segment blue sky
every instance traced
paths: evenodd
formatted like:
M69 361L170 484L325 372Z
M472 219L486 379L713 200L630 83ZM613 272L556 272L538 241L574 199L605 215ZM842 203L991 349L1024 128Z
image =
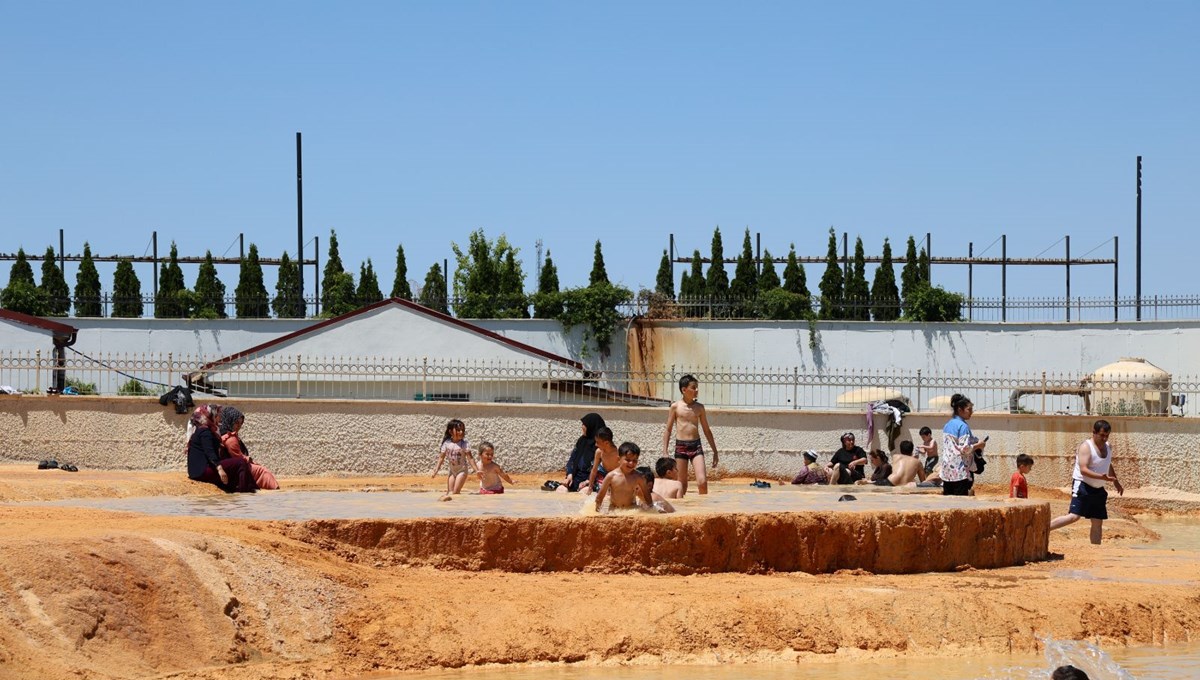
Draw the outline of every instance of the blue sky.
M1061 237L1070 233L1074 256L1110 257L1113 235L1121 237L1121 294L1134 293L1134 163L1144 155L1144 293L1192 293L1200 186L1200 4L1180 2L844 3L413 3L208 2L204 3L8 3L0 20L0 251L42 253L63 227L70 253L88 240L97 254L144 254L156 229L162 253L174 239L183 254L235 254L239 231L267 257L296 251L294 134L304 132L305 240L336 229L348 269L371 257L386 292L391 286L396 244L405 246L410 278L419 279L477 227L516 244L533 288L537 239L551 251L564 286L586 285L595 238L602 240L610 277L630 287L650 286L671 232L681 252L708 251L713 228L720 225L728 254L736 253L747 227L777 256L794 243L801 254L822 255L829 227L862 236L869 252L932 232L934 255L979 254L1006 232L1009 257L1061 256ZM1011 296L1062 295L1061 268L1009 271ZM1074 268L1073 295L1111 296L1111 267ZM965 292L965 266L934 268L934 282ZM975 268L975 294L999 295L999 270ZM232 291L237 271L228 266L220 274ZM101 266L103 287L110 288L112 266ZM138 270L148 293L149 264Z

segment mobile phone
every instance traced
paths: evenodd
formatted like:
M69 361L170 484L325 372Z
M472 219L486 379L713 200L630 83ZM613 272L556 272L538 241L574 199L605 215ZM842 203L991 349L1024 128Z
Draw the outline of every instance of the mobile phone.
M989 440L990 436L991 435L988 435L984 437L983 442L985 443Z

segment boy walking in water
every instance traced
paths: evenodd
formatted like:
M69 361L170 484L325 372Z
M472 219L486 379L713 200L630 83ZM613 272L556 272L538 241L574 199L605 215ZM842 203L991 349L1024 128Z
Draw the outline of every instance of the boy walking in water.
M1103 520L1107 519L1106 503L1107 499L1106 482L1112 481L1119 495L1123 495L1123 486L1119 481L1112 465L1112 451L1107 442L1111 431L1111 425L1105 420L1098 420L1093 424L1093 435L1078 446L1074 465L1072 495L1068 514L1051 520L1049 529L1053 530L1063 527L1085 517L1091 520L1090 541L1097 545L1101 544Z
M686 494L688 485L688 462L693 464L699 494L707 494L707 474L700 437L701 426L712 451L712 464L714 468L718 465L718 453L713 434L707 420L705 408L697 399L698 393L698 380L690 373L680 378L679 383L682 398L671 405L663 439L662 451L664 456L668 455L671 432L674 427L676 434L676 443L674 455L677 468L677 476L681 486L680 497Z

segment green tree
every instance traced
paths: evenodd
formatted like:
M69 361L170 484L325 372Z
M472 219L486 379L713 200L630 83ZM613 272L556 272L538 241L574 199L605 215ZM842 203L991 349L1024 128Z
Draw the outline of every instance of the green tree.
M877 321L893 321L900 317L899 292L896 284L892 252L889 240L885 238L880 265L875 272L871 292L873 317Z
M275 289L276 294L272 301L272 307L277 318L304 318L306 314L305 305L299 279L299 269L297 263L291 260L288 254L285 250L280 260Z
M781 287L781 281L775 270L775 265L769 250L764 250L762 260L762 270L757 279L757 292L761 294Z
M594 247L594 252L593 267L589 276L589 285L592 286L602 283L606 285L609 281L603 256L601 242L597 240Z
M458 317L483 319L499 317L502 313L511 313L512 307L502 305L500 292L501 280L508 252L512 252L518 271L520 267L515 258L519 250L512 246L503 233L494 243L488 240L482 229L470 233L466 251L456 243L452 243L457 265L454 275L454 294L458 300L455 311Z
M656 283L655 290L658 294L666 296L673 299L675 295L675 290L672 272L672 265L667 250L664 249L659 268L656 277Z
M140 318L144 313L141 284L130 259L124 258L117 263L114 275L113 292L113 307L112 316L118 318Z
M826 268L819 285L820 294L820 319L845 319L845 310L843 305L844 279L841 266L838 261L837 250L837 243L835 230L831 227L829 231L828 247L826 261Z
M537 293L533 296L534 312L534 317L545 319L556 318L562 314L563 306L557 270L552 260L550 251L547 249L545 261L540 272Z
M360 274L358 286L355 294L358 306L366 306L381 301L383 297L373 265L372 261L369 257L366 262L360 265Z
M265 318L269 316L269 306L270 300L264 282L257 246L251 243L246 257L241 260L240 264L239 281L235 291L235 305L238 318Z
M900 291L903 302L904 315L908 317L910 310L909 299L922 282L920 271L920 265L918 260L915 240L911 234L908 238L905 257L905 263L901 272L901 286Z
M501 318L529 318L528 299L524 292L524 275L521 261L516 259L515 250L510 248L505 254L500 267L499 287L497 302L497 315Z
M40 316L47 313L48 301L45 291L38 287L35 282L32 268L29 264L23 249L19 249L16 259L10 271L9 283L0 294L0 307L13 311Z
M927 284L918 287L914 292L911 298L911 310L908 315L909 320L920 322L951 322L960 320L963 298L960 294L949 292L938 286L931 286Z
M217 271L210 251L206 251L206 256L199 268L194 289L196 306L192 313L193 318L226 318L225 301L226 287L218 278Z
M397 248L395 275L393 287L391 293L391 297L412 300L413 296L411 288L407 278L407 268L404 250L401 243Z
M632 292L628 289L605 282L598 282L586 287L569 289L563 293L563 311L559 318L566 330L578 325L584 327L583 338L585 343L590 340L594 342L602 355L606 355L610 352L612 336L622 321L622 317L617 308L621 304L626 302L632 298Z
M737 260L734 278L730 285L730 293L732 298L739 300L746 300L753 297L756 293L758 288L758 274L753 253L749 229L747 228L744 234L743 246Z
M922 247L918 258L918 274L920 281L930 286L931 284L930 257L925 247Z
M83 254L77 274L73 297L76 317L98 317L102 316L100 277L92 257L89 243L85 242Z
M861 237L856 238L855 250L849 277L845 283L844 304L847 319L865 321L870 319L870 292L865 273L865 256L863 243Z
M69 314L71 305L71 294L62 271L58 266L53 247L48 247L41 266L42 280L40 286L47 299L47 314L51 316L65 317Z
M698 249L694 251L690 266L690 272L684 274L686 279L681 282L681 287L680 296L693 301L706 296L706 284L703 269L702 257ZM685 287L683 283L687 284Z
M794 244L791 244L783 275L783 288L789 292L806 298L811 299L811 295L807 287L807 283L805 270L802 264L798 260L795 250Z
M714 231L711 247L711 259L709 268L707 273L705 289L704 293L710 297L717 298L725 298L729 292L729 281L724 265L724 255L721 234L718 226Z
M336 231L331 230L327 255L327 260L323 272L321 298L322 316L337 316L352 311L356 308L354 301L355 289L353 282L353 277L346 272L340 257Z
M434 263L426 275L420 294L418 303L428 308L445 314L449 314L446 290L446 280L439 264Z
M168 262L162 265L159 272L159 285L155 300L154 318L186 318L190 309L191 294L186 287L183 273L178 263L178 252L176 244L172 242L169 255Z

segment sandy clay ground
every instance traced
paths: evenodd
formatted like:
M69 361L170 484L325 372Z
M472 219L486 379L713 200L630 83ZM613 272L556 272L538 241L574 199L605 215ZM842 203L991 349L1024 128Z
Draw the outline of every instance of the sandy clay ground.
M616 663L703 663L880 656L962 656L980 653L1037 652L1039 637L1100 640L1105 645L1141 645L1193 641L1200 630L1200 565L1195 552L1153 548L1155 537L1129 511L1195 512L1197 500L1161 492L1124 502L1108 523L1104 546L1090 546L1084 522L1050 536L1051 560L1018 567L896 576L863 573L657 576L637 574L467 572L398 565L384 553L307 540L296 524L134 515L64 507L0 506L0 678L337 678L379 672L471 665L543 662ZM0 503L73 497L213 493L213 488L180 480L181 474L37 471L26 465L0 465ZM291 489L437 488L438 481L414 478L281 480ZM1066 510L1062 491L1035 488L1034 497L1050 498L1053 515ZM533 477L518 479L522 486L536 486Z

